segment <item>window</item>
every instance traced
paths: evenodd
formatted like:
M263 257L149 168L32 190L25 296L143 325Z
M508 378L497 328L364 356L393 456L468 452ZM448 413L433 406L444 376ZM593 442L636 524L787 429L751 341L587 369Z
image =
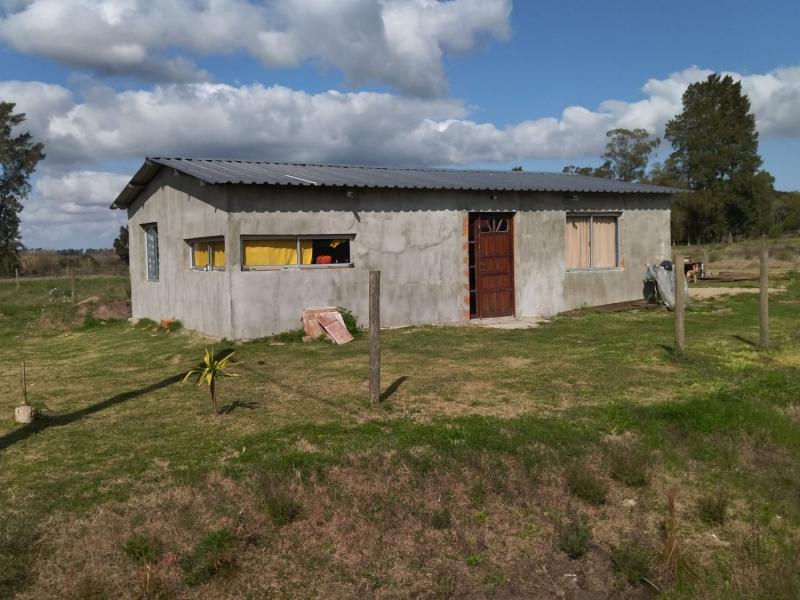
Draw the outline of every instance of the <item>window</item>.
M142 225L145 232L146 244L146 257L147 279L149 281L157 282L159 279L159 256L158 233L157 224L153 224Z
M204 271L217 270L223 270L225 265L225 245L223 237L214 239L194 240L189 242L191 246L191 269Z
M352 265L351 246L352 236L308 236L304 237L246 237L242 239L242 268L246 270L289 268L339 267Z
M609 215L597 214L595 215L568 215L566 221L566 261L567 269L572 270L612 269L619 267L619 215Z

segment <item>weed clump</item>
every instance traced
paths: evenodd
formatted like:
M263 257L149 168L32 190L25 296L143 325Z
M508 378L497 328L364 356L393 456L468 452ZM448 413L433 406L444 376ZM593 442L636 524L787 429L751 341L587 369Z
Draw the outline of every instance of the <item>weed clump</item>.
M160 540L153 536L148 536L140 534L136 534L128 538L123 547L125 554L132 560L139 563L152 563L156 562L160 555L162 546Z
M611 547L611 558L614 569L619 573L624 576L627 581L632 584L641 582L649 575L651 567L651 559L648 550L634 539L626 539L619 544Z
M609 470L612 478L626 485L633 487L644 487L649 483L651 458L648 452L640 446L632 444L612 444L608 450Z
M444 508L435 511L431 514L430 523L432 528L439 530L447 529L451 527L452 521L450 512L448 508Z
M339 305L338 310L341 315L347 330L353 337L357 337L361 332L357 317L351 310Z
M728 504L728 497L724 494L718 494L705 496L700 498L697 503L697 509L698 515L703 522L708 525L722 526L725 522Z
M574 465L568 469L566 474L567 486L570 493L574 496L596 506L602 505L606 502L608 491L609 491L607 483L601 479L594 473L584 466L578 465Z
M587 550L592 538L592 530L585 517L580 514L576 511L570 511L566 518L561 520L558 527L558 538L559 548L572 559L577 559L584 555Z
M183 578L186 585L191 586L202 584L218 573L232 567L233 559L231 548L233 541L233 536L226 528L209 531L207 535L200 540L191 553L181 560L181 566L184 574Z
M262 473L257 482L258 499L261 506L269 516L275 526L280 527L287 525L299 519L302 513L302 505L293 498L282 486L282 482L274 476L268 473Z

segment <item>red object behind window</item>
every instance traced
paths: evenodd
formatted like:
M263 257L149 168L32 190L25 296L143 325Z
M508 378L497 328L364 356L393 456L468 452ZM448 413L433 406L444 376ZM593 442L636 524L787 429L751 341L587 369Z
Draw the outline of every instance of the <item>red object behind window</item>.
M318 256L316 260L316 264L331 264L332 262L332 257L328 255L320 255L322 256Z

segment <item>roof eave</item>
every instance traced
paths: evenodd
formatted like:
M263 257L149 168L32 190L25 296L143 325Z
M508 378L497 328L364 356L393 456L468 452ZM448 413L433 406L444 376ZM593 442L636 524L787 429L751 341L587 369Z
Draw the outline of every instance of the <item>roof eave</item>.
M111 209L127 209L138 197L155 177L158 172L164 167L148 158L146 158L144 162L125 187L109 207Z

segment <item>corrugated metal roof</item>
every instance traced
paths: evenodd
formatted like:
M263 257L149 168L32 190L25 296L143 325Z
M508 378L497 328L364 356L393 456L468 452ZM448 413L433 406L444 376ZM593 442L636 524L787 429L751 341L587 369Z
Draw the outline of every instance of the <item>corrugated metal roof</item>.
M386 167L342 165L325 165L232 160L149 157L111 207L123 208L129 205L162 167L172 168L209 184L231 184L316 186L421 189L593 193L668 194L682 191L673 188L625 182L595 177L557 173Z

